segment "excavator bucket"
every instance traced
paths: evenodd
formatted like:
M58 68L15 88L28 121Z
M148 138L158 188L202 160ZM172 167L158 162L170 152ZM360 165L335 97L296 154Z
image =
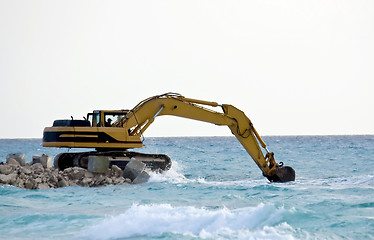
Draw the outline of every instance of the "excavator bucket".
M286 166L282 166L278 167L272 171L273 175L271 176L266 176L270 182L284 182L295 181L295 171L292 167Z

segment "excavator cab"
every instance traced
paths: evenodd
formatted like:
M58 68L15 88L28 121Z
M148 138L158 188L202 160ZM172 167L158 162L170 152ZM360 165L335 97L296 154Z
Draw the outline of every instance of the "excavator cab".
M87 113L87 119L92 127L110 127L120 120L121 119L127 114L128 110L101 110L96 110L91 113Z

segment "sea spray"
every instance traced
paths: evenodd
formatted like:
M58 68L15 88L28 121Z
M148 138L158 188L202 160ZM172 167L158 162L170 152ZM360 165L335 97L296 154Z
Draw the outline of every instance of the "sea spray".
M155 237L167 234L186 235L208 239L224 239L239 238L248 239L255 236L259 236L270 239L274 238L281 239L293 239L292 234L295 231L287 223L282 220L282 216L287 212L283 207L277 208L271 204L259 204L258 206L235 209L220 208L216 209L198 208L191 206L180 206L175 207L168 204L161 204L141 205L135 204L122 214L115 216L109 216L104 220L92 226L84 231L80 236L92 239L112 239L151 236Z
M179 164L179 162L173 159L173 163L171 167L168 171L156 172L158 171L149 172L150 178L147 182L167 182L180 183L188 181L188 179L182 174L183 170L183 168L181 164Z

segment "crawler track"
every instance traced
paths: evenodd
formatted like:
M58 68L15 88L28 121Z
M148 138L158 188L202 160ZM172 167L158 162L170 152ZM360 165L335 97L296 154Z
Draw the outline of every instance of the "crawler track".
M147 165L152 171L162 171L170 169L171 165L171 160L167 155L161 154L149 154L136 152L126 151L109 151L101 152L93 151L91 152L62 153L55 156L54 162L54 166L59 169L63 170L70 167L81 167L87 169L88 165L88 160L90 156L107 156L110 162L110 166L116 165L122 169L124 169L128 162L133 158L141 161Z

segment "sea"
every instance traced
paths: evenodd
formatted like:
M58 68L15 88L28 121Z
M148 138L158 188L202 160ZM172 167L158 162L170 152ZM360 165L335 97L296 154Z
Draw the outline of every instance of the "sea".
M276 161L292 167L296 172L296 181L285 183L273 183L264 178L260 170L235 137L178 137L144 138L145 147L138 152L167 154L172 160L171 170L161 173L152 173L148 182L142 184L111 186L91 188L75 186L55 189L27 190L6 185L0 186L0 239L261 239L374 239L374 135L356 135L352 136L267 136L263 138L270 151L274 152ZM54 156L61 152L78 151L74 149L45 148L41 146L41 139L0 139L0 161L5 161L7 154L19 152L26 154L26 162L31 161L33 155L45 154Z

